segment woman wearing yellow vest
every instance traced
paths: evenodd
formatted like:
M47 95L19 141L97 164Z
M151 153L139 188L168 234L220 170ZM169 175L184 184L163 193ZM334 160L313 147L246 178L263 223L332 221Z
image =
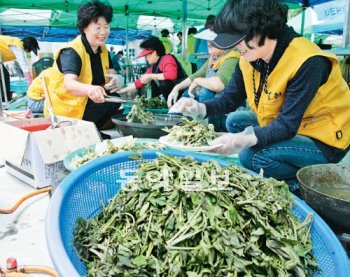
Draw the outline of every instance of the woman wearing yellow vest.
M215 33L210 30L206 30L194 36L207 41L210 56L201 68L196 72L174 87L167 100L168 106L171 107L177 100L181 91L188 88L182 96L185 97L192 97L199 102L202 103L216 97L220 96L231 77L240 56L239 53L231 49L225 50L217 48L215 44L212 40L216 35ZM215 131L226 131L225 123L226 119L225 115L214 117L209 117L209 123L213 124L215 128Z
M297 189L296 171L301 168L312 164L337 163L344 157L349 149L350 137L350 94L348 86L342 77L336 56L322 52L314 43L302 37L291 28L286 26L287 18L287 8L277 0L229 0L216 19L214 30L218 34L214 41L224 49L236 46L241 55L239 63L222 97L201 104L192 99L180 99L171 110L198 118L226 113L235 110L246 99L251 111L238 111L230 113L225 124L229 132L213 141L213 145L224 144L216 152L223 154L231 154L237 152L243 166L256 172L263 168L265 176L286 180L292 190Z
M26 53L33 51L36 56L39 49L40 49L37 40L33 37L26 37L22 39L10 36L0 35L0 50L1 58L3 62L13 61L16 60L19 64L26 80L29 86L32 82L32 76L30 72L30 67L28 64L26 57ZM10 91L10 77L6 67L3 67L4 73L4 78L6 86L7 95L7 99L10 100L12 99L12 95ZM2 93L2 98L4 102L4 96ZM0 84L1 92L3 87ZM1 75L0 78L1 81Z
M110 122L111 116L117 114L120 104L110 103L105 102L105 94L116 91L119 87L118 76L109 74L115 73L105 44L111 31L109 25L113 16L111 6L97 1L89 2L79 7L78 12L78 25L81 35L77 37L61 49L57 55L53 66L54 70L49 77L50 81L48 85L49 92L54 111L58 115L81 119L94 122L99 130L110 127ZM44 108L44 115L48 116L47 108ZM108 135L101 133L103 138L108 138Z
M27 93L27 108L33 112L36 113L43 113L45 95L44 95L42 78L44 77L45 79L46 85L49 85L50 80L49 76L51 76L54 71L54 70L53 66L42 71L33 81L29 87Z

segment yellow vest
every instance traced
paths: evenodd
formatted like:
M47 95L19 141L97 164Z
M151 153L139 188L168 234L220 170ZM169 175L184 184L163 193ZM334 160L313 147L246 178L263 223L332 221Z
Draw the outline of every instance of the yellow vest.
M194 54L195 46L195 42L196 38L193 36L196 34L191 34L187 36L187 53L191 55Z
M278 117L283 105L288 82L294 77L296 73L307 59L314 56L323 56L329 59L332 64L332 69L327 82L320 87L305 112L301 123L297 133L303 135L316 139L328 145L342 149L346 149L349 145L350 141L350 91L345 81L342 77L336 56L323 52L314 44L305 38L301 37L293 39L274 69L270 74L267 81L267 85L269 93L262 92L258 107L255 106L254 100L253 77L252 79L253 68L249 62L241 58L239 63L243 76L249 106L256 114L260 126L267 126ZM255 70L255 88L259 87L260 73Z
M236 58L238 60L240 58L240 54L237 52L233 50L230 51L225 55L221 57L214 63L213 68L216 69L220 68L220 65L226 60L230 58ZM212 57L211 55L210 59Z
M160 39L165 49L166 54L170 54L172 51L172 44L170 39L166 37L160 37Z
M49 93L55 114L58 115L80 119L82 119L88 99L88 96L76 96L66 91L64 87L64 75L59 70L57 64L57 59L62 48L56 56L56 60L53 66L53 69L50 73L50 81L48 85ZM81 59L82 63L81 71L78 77L78 81L85 84L91 84L93 78L91 68L91 63L89 53L87 53L82 41L81 36L77 36L74 40L67 44L64 48L73 48L77 53ZM108 50L104 44L101 48L102 52L100 54L104 75L108 74L109 66ZM48 117L48 112L46 106L44 106L44 113L45 117ZM104 82L108 82L107 77Z
M44 70L34 79L32 83L29 87L27 93L27 97L28 97L34 100L43 100L45 97L43 90L42 76L43 78L44 76L47 86L49 86L50 80L49 76L51 76L54 71L54 69L55 68L51 67Z
M8 36L0 35L0 52L2 57L2 61L4 62L11 61L15 60L16 58L12 51L10 50L9 46L15 46L19 47L23 49L23 43L19 38Z

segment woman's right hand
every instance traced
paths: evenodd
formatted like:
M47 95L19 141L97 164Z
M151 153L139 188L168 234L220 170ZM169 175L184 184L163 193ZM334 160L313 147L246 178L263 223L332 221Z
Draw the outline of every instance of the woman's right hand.
M175 86L172 90L168 97L167 102L167 104L169 108L175 104L178 98L179 94L179 90L177 86Z
M106 94L104 88L100 86L92 85L91 85L88 90L87 96L93 101L96 103L104 103L105 101L105 96Z

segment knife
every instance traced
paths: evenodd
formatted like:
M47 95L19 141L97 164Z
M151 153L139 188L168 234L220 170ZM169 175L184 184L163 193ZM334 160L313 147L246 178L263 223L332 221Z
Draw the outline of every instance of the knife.
M105 97L105 102L118 103L129 103L133 104L135 101L131 99L126 99L119 97L115 96L111 96L107 95Z

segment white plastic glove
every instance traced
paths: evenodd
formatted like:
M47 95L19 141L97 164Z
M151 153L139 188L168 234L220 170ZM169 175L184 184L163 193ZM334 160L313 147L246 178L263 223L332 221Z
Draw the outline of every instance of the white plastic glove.
M175 103L175 105L170 108L169 113L181 113L186 116L189 116L196 120L203 120L206 115L206 107L204 104L200 103L195 100L191 98L184 97Z
M257 144L257 138L254 132L254 130L252 126L248 126L243 132L237 133L233 133L235 134L229 133L225 134L215 139L211 142L208 144L213 145L217 145L222 144L223 146L217 148L212 151L213 152L223 155L229 155L240 152L241 151L245 148L251 147Z
M167 104L169 108L175 104L178 98L179 94L179 90L177 86L174 86L174 87L169 95L167 100Z
M106 85L105 83L104 88L110 92L111 93L115 92L122 87L123 81L123 77L122 75L114 74L106 74L105 77L110 78L110 80Z

